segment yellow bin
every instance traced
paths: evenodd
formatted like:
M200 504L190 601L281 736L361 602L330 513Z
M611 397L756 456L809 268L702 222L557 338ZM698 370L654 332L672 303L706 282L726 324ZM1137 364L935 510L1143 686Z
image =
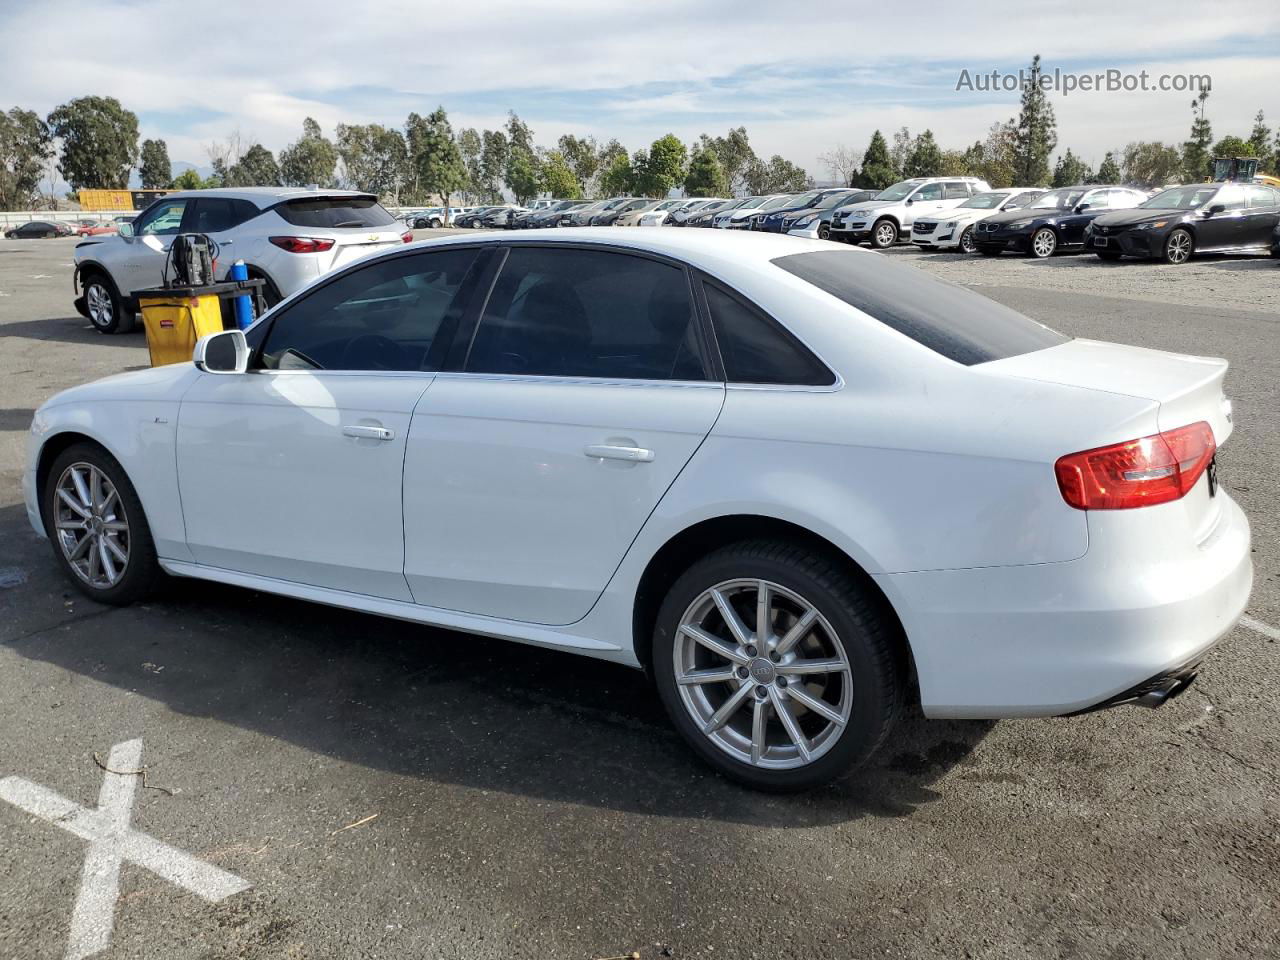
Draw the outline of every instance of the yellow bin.
M223 325L220 298L216 293L189 295L160 291L139 292L138 299L143 318L152 366L156 366L191 361L196 341L204 335L223 331Z

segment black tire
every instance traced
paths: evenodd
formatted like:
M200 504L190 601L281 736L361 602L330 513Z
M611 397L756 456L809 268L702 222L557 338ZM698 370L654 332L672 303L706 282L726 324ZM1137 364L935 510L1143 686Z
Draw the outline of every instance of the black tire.
M876 249L886 249L895 245L900 236L897 224L889 218L882 218L874 223L870 236L870 245Z
M879 749L896 723L904 702L903 638L894 618L884 609L882 600L857 582L837 559L799 544L764 539L723 546L695 563L679 577L663 601L656 620L651 667L660 696L675 727L698 755L723 775L753 788L773 792L789 792L809 789L847 775L863 764ZM824 752L806 764L788 769L767 769L736 758L705 735L684 702L676 681L675 642L681 619L698 598L716 584L746 578L766 580L802 597L827 619L843 647L851 669L848 674L852 698L848 720Z
M1189 261L1195 252L1195 242L1194 237L1189 230L1180 227L1171 231L1162 248L1161 259L1167 264L1180 265Z
M1043 227L1035 230L1029 241L1027 247L1028 256L1038 259L1046 259L1053 256L1057 251L1059 244L1058 236L1052 228Z
M432 218L428 223L428 228L433 229L440 228L443 224L441 220L437 218Z
M1099 259L1107 261L1116 261L1122 258L1121 252L1113 250L1094 250L1095 253Z
M827 240L831 240L831 230L829 224L824 224L819 225L818 232L818 239Z
M977 249L975 241L973 239L973 228L970 226L964 229L958 241L958 249L960 253L971 254Z
M86 302L86 315L94 329L103 334L123 334L132 331L135 325L135 314L131 306L120 294L110 276L104 270L94 269L82 273L81 280ZM98 303L102 308L95 307L95 297Z
M119 606L127 605L150 594L162 579L154 544L140 500L124 469L103 447L91 442L74 443L56 456L49 469L41 496L44 523L55 559L71 582L84 594L97 602ZM74 568L64 552L55 523L58 513L58 484L64 473L72 464L86 464L97 468L115 489L122 515L128 526L127 559L119 581L107 587L90 585Z
M420 218L414 220L413 225L414 229L426 229L429 225L427 220Z

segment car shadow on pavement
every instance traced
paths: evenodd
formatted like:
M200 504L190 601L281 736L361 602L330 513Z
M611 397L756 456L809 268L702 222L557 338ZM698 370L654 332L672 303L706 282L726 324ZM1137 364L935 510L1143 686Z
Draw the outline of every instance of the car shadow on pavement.
M869 816L898 818L941 798L932 784L967 758L993 725L989 722L927 721L915 714L904 719L873 764L845 782L798 796L776 797L741 788L712 773L679 739L645 677L637 671L585 657L396 621L194 580L170 580L157 598L125 609L108 608L84 599L62 577L45 542L30 533L22 506L0 508L0 537L14 546L27 582L0 592L0 643L16 653L163 703L177 712L235 725L335 759L425 780L638 813L780 826L817 826Z
M87 319L77 316L71 316L0 324L0 337L16 337L44 341L55 341L113 347L130 347L145 346L145 336L140 321L132 333L117 335L105 335L96 331ZM140 338L134 334L142 334Z

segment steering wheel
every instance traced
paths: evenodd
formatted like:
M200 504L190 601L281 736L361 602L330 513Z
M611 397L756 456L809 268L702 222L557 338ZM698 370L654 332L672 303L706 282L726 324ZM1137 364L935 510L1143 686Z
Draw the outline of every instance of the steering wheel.
M342 367L346 369L405 370L404 351L398 343L386 337L374 334L368 334L354 337L347 345L343 354Z

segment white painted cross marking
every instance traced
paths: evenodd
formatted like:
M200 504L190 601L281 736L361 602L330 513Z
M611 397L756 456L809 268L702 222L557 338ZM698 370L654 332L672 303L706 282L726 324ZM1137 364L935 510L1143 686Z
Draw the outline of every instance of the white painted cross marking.
M97 808L89 810L40 785L18 777L0 778L0 798L89 842L80 888L73 911L66 960L82 960L109 947L122 862L127 861L138 865L212 903L251 888L251 883L133 829L130 824L138 777L133 774L105 772ZM142 741L138 739L114 745L106 765L109 771L137 771L141 769Z

